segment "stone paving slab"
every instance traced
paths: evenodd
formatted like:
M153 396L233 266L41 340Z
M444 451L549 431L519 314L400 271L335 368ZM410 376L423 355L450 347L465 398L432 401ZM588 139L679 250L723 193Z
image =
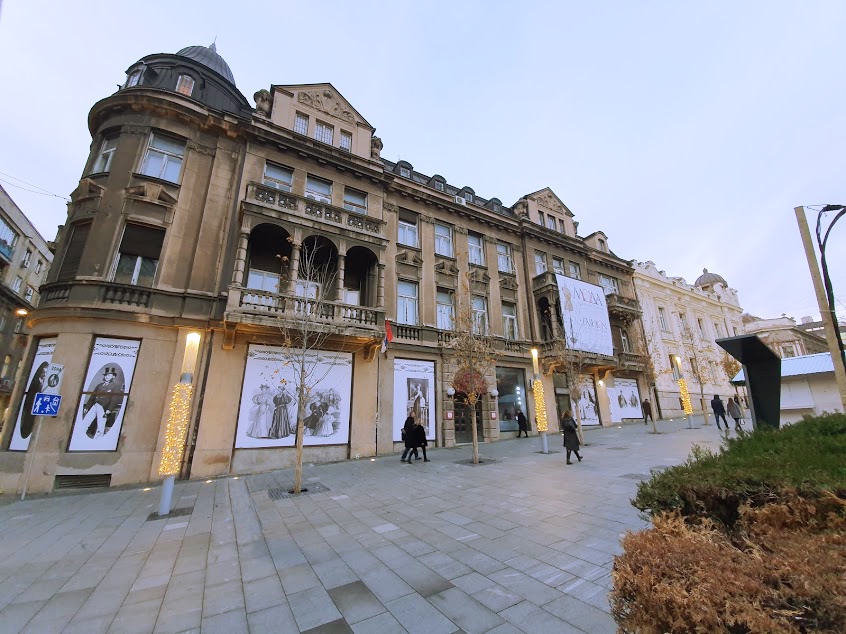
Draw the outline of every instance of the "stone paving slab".
M467 465L470 447L430 450L431 463L402 464L397 456L304 467L309 496L278 495L292 486L291 469L246 476L176 483L173 508L191 510L180 516L155 517L160 490L150 487L0 500L0 632L367 632L493 632L614 632L608 601L613 560L625 532L647 526L629 502L640 480L652 470L683 462L694 443L716 449L721 441L715 426L660 421L661 435L639 425L587 430L583 461L567 467L562 453L541 454L538 437L480 445L484 467ZM552 434L549 445L557 450L559 438Z

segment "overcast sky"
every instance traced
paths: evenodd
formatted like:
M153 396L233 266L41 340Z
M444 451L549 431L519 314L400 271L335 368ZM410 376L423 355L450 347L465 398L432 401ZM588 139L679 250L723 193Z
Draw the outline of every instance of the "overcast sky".
M799 205L846 203L846 84L842 65L846 52L846 3L841 1L579 2L284 2L160 2L2 0L0 24L0 182L48 241L67 217L64 198L75 188L89 151L88 110L124 82L126 68L144 55L212 43L231 66L239 89L252 104L254 91L275 84L331 82L374 127L384 143L383 158L406 160L425 174L441 173L452 185L472 187L483 198L498 197L509 207L522 195L550 186L575 215L581 236L602 229L621 258L654 261L659 269L692 283L705 268L722 275L738 291L743 310L763 317L819 315L793 209ZM846 317L846 218L834 228L827 252L841 319ZM39 188L61 197L26 192Z

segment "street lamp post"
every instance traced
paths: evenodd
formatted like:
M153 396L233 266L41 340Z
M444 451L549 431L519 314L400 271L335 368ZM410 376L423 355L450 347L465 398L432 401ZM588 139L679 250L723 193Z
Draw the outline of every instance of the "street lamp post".
M825 255L825 249L832 227L846 212L846 205L827 205L817 213L816 233L821 259L824 282L821 278L809 230L804 207L800 206L795 208L796 216L824 327L826 338L831 356L836 381L844 410L846 412L846 359L844 355L843 343L839 332L834 303L834 296L829 277ZM829 211L838 211L823 235L821 225L822 215Z
M533 363L533 392L535 399L537 429L541 437L542 447L542 453L548 454L549 452L547 435L548 425L545 399L539 366L539 352L537 348L533 348L531 351Z

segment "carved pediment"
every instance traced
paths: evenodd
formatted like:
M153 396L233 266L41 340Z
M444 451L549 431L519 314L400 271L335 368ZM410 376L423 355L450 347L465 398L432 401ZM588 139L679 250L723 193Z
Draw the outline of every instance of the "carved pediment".
M434 268L436 272L451 275L458 275L459 271L458 267L455 264L455 262L448 260L441 260L436 263Z
M565 214L572 215L563 203L553 191L549 188L545 188L529 196L538 204L538 206L550 211Z
M519 286L514 276L502 275L501 274L499 283L501 289L516 290L520 287Z
M471 268L469 274L469 278L471 282L475 282L479 283L488 284L490 281L490 277L486 271L486 270L478 268Z
M297 93L297 101L318 111L351 124L354 125L363 120L355 111L355 110L331 85L326 86L309 90L302 90Z
M103 197L102 196L105 190L105 188L95 183L92 179L85 178L80 181L78 186L71 194L71 199L75 202L86 199Z
M146 202L172 208L177 204L177 199L166 191L162 185L151 183L146 183L124 188L125 196L129 198L142 200Z
M409 250L405 250L397 253L396 258L396 262L402 264L408 264L420 267L423 263L423 260L418 252Z

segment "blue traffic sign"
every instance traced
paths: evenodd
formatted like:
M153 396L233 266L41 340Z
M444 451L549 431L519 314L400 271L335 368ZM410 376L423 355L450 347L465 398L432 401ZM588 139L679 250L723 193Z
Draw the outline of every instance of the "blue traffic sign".
M57 416L62 399L61 395L42 393L36 393L32 408L31 414L41 416Z

